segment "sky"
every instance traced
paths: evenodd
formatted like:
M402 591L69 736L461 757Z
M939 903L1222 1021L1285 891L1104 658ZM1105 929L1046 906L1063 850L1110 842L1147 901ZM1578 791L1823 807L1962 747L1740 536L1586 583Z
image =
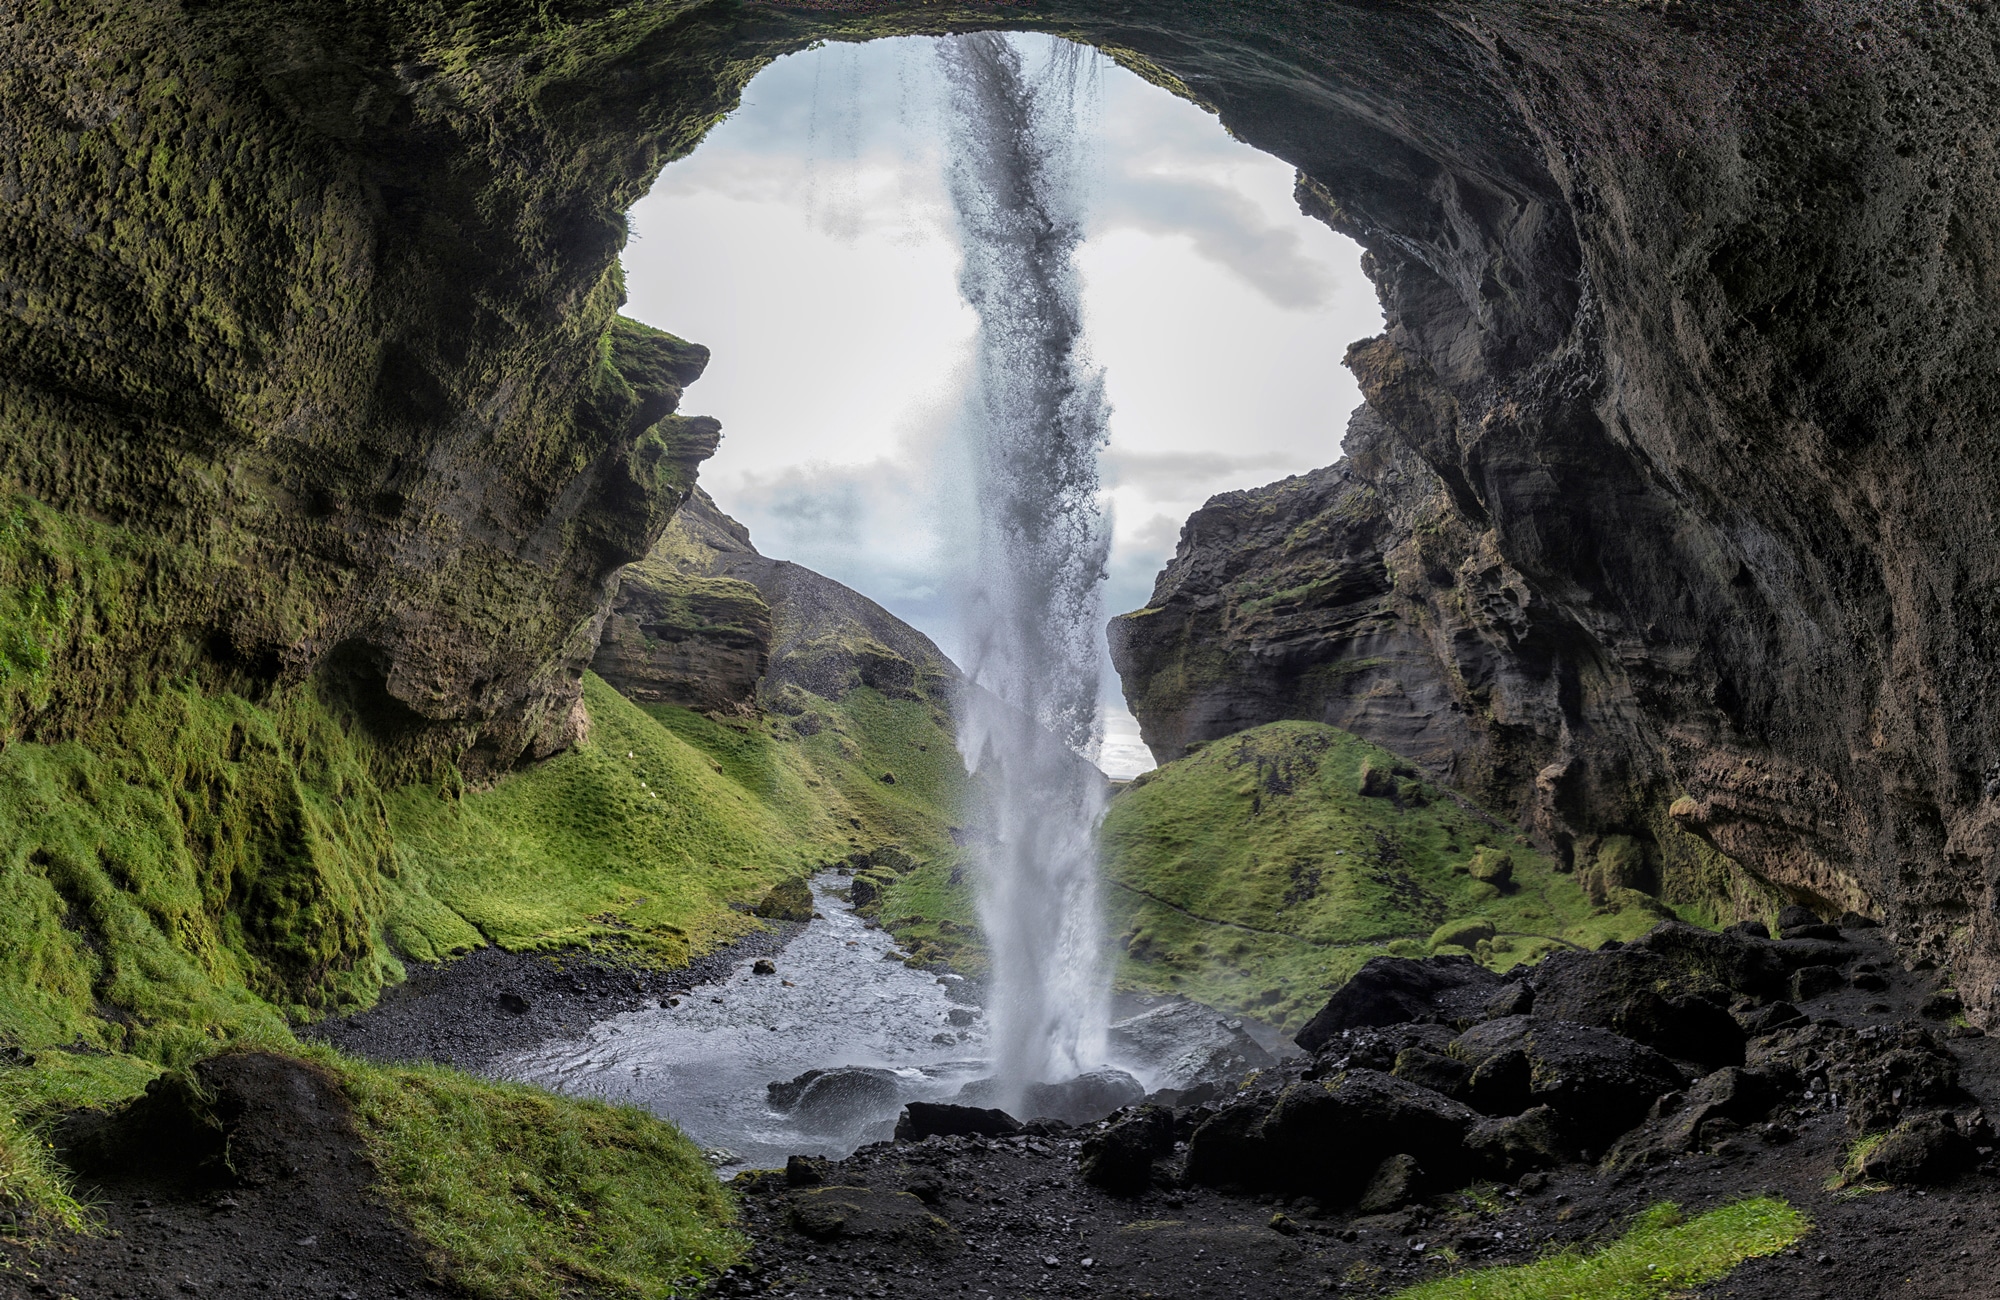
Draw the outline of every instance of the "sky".
M630 316L710 347L714 358L681 407L722 421L722 447L699 476L720 507L748 527L760 552L806 565L871 597L954 653L959 639L953 589L970 501L956 433L977 321L957 290L959 248L942 172L941 92L930 37L824 46L779 60L750 83L741 106L634 209L624 261ZM1094 133L1090 235L1080 251L1087 339L1113 408L1102 476L1114 536L1104 599L1107 616L1143 607L1188 515L1214 493L1251 487L1333 463L1359 390L1340 362L1349 342L1381 332L1381 314L1353 243L1297 211L1292 168L1231 138L1212 115L1093 55L1081 94L1080 129ZM1120 778L1152 766L1107 667L1100 767ZM1032 61L1050 57L1047 38L1021 38Z

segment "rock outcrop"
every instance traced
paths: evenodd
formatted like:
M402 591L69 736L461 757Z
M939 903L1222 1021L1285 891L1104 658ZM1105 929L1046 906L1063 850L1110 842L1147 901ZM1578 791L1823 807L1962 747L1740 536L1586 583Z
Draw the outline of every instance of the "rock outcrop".
M319 675L392 750L488 772L563 745L613 572L648 552L716 429L671 415L700 354L616 317L622 214L718 118L762 61L815 40L994 25L1040 27L1104 45L1145 75L1214 106L1234 134L1299 166L1303 201L1366 245L1390 329L1350 354L1374 413L1350 463L1353 510L1383 521L1321 546L1325 580L1250 590L1220 629L1173 632L1174 590L1161 593L1162 663L1186 642L1193 676L1150 714L1162 746L1296 705L1347 718L1495 790L1549 843L1594 863L1607 840L1630 840L1644 869L1714 898L1763 880L1795 899L1884 917L1900 940L1958 965L1975 1014L1993 1000L2000 960L1999 472L1986 448L2000 397L2000 186L1993 163L2000 13L1982 0L1427 5L1060 0L1029 6L887 0L423 8L59 3L0 30L0 486L10 497L0 538L0 704L8 737L70 736L169 674L191 672L255 690ZM1201 656L1258 672L1260 646L1328 681L1235 697L1197 689ZM1282 645L1292 606L1329 612L1321 648Z

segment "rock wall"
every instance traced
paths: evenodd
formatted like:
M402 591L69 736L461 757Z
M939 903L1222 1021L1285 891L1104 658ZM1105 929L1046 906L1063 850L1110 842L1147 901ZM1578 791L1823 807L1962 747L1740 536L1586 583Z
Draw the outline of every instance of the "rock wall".
M1995 339L2000 333L2000 196L1993 121L2000 12L1975 0L1660 0L1285 3L1281 0L917 4L915 0L412 6L61 0L0 29L0 487L10 495L0 539L0 700L8 736L62 736L167 672L196 671L253 687L318 675L399 752L489 770L560 745L615 570L647 553L716 430L668 417L700 359L686 344L615 321L623 211L717 118L762 60L813 40L981 25L1033 26L1096 42L1145 75L1214 107L1232 132L1300 167L1307 203L1368 247L1390 330L1352 355L1379 426L1347 467L1379 501L1379 533L1321 547L1331 566L1380 553L1392 592L1338 597L1378 625L1325 664L1398 657L1411 671L1361 677L1413 700L1364 706L1346 685L1255 706L1335 708L1437 760L1461 727L1465 779L1503 792L1557 846L1617 832L1665 860L1719 853L1794 897L1881 914L1905 943L1953 960L1981 1006L2000 977L2000 718Z

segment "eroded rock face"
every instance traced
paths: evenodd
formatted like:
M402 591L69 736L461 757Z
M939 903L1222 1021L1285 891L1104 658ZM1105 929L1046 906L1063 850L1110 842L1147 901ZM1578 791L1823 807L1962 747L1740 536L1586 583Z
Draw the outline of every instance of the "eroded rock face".
M1958 964L1977 1010L2000 977L2000 711L1992 707L2000 566L1989 430L2000 403L2000 205L1992 121L2000 11L1973 3L1415 5L1059 0L1027 10L895 0L484 10L464 20L384 7L62 5L0 32L0 488L21 496L0 545L0 581L34 648L3 686L8 734L61 735L181 668L262 684L321 672L393 745L490 769L561 745L612 572L648 551L715 428L668 418L697 360L682 344L614 324L622 212L706 129L763 59L821 37L1030 22L1115 47L1149 75L1211 103L1237 135L1301 167L1303 202L1367 246L1389 329L1350 354L1371 407L1339 472L1243 501L1214 533L1198 526L1124 657L1149 733L1166 752L1218 729L1300 713L1344 722L1499 798L1585 867L1622 838L1667 890L1725 898L1760 879L1828 914L1853 907Z

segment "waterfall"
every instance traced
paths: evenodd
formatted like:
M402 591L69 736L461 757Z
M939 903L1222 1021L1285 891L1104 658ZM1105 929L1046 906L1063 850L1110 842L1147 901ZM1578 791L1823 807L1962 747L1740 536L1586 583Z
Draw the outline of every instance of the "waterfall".
M1098 497L1098 459L1109 418L1100 373L1083 350L1080 290L1073 255L1083 236L1088 124L1078 121L1093 53L1055 44L1046 68L1030 72L1015 41L985 32L938 42L945 84L948 181L964 247L960 288L981 322L965 418L978 511L974 569L962 593L969 691L961 712L960 746L989 807L980 867L981 911L992 962L991 1015L999 1103L1012 1104L1028 1084L1066 1079L1102 1063L1108 994L1097 895L1095 834L1105 798L1101 775L1081 755L1094 752L1100 671L1099 628L1108 531Z

